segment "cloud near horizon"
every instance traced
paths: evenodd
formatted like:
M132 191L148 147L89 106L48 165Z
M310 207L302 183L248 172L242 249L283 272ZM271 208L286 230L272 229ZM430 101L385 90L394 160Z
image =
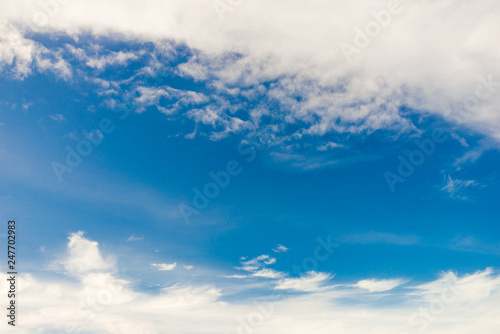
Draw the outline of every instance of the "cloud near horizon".
M116 334L141 333L145 334L162 333L166 330L177 333L203 332L208 333L239 333L247 328L257 330L261 333L305 333L313 330L317 333L330 333L334 331L353 333L416 333L425 329L427 333L454 334L469 333L473 330L489 333L500 324L496 315L499 311L500 276L491 269L460 276L450 272L443 272L438 279L412 286L399 279L386 280L366 279L354 285L338 283L332 286L334 275L318 272L309 272L298 278L285 278L273 290L274 281L269 283L270 293L233 302L228 300L224 290L217 287L219 283L216 277L212 277L213 282L204 284L186 284L181 281L161 287L153 292L146 292L126 278L118 277L113 268L100 265L107 261L100 252L98 243L84 237L82 231L70 235L64 260L66 272L58 274L70 278L65 280L39 274L24 273L19 278L19 293L22 298L22 319L15 331L19 333L66 331L70 333L83 333L94 332ZM239 281L243 290L255 288L254 282ZM0 328L7 333L12 332L3 321ZM2 279L1 288L6 288L6 279ZM390 291L399 285L397 292Z

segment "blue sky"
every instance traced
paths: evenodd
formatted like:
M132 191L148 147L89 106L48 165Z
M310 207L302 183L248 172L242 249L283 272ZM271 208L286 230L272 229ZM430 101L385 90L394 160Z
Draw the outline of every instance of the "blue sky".
M358 320L370 327L379 317L387 320L375 331L400 333L421 330L458 333L455 325L467 306L477 311L498 305L500 240L499 215L498 87L495 52L481 46L456 44L454 50L439 49L439 41L427 40L415 32L412 22L393 22L350 64L326 44L327 36L308 31L318 39L310 41L279 15L279 1L266 11L271 19L261 21L276 34L268 36L241 16L246 9L254 16L256 8L244 3L222 13L214 4L209 13L173 2L166 9L153 1L142 13L156 23L155 8L200 18L200 24L158 27L140 19L127 31L119 19L93 21L91 11L78 15L61 4L51 24L38 33L29 30L13 6L5 15L0 63L0 211L4 221L14 218L18 221L20 262L27 286L26 318L31 319L21 330L61 331L76 320L76 333L120 333L118 323L127 317L130 301L150 305L127 330L137 331L140 322L167 312L176 322L170 330L177 332L238 332L237 319L253 311L253 304L280 292L275 314L264 325L250 326L264 333L292 330L279 322L300 309L292 305L316 305L292 328L298 333L337 329L353 334L364 330L355 320L336 325L323 319L335 316L345 320L364 310ZM43 286L66 292L47 301L47 307L67 307L87 298L77 292L108 288L114 300L89 320L84 313L77 320L63 314L48 322L38 317L36 295L52 295ZM420 315L408 322L408 317L437 298L442 284L460 285L463 300L448 306L446 314L433 321ZM412 42L423 50L420 60L403 61L406 56L393 51L384 58L384 50L401 37L401 30L416 34ZM492 1L485 1L470 22L479 30L499 27L489 20L488 12L499 8ZM495 320L473 315L463 331L478 325L488 334ZM158 319L140 328L146 333L162 333L165 325ZM422 5L405 4L403 15L426 16ZM343 21L343 34L331 37L339 44L357 31ZM456 1L445 10L457 17L464 14ZM180 300L179 308L171 314L161 308ZM68 163L67 152L78 152L77 163ZM135 9L128 1L122 8L125 17ZM381 0L379 6L364 4L367 11L386 8ZM368 14L360 14L358 26L370 21ZM227 317L218 307L235 307ZM319 4L313 4L310 15L319 15ZM191 312L202 328L189 324ZM442 60L457 58L456 65ZM290 11L305 10L297 4ZM107 326L99 319L111 318ZM105 14L108 3L99 6ZM290 29L282 32L279 22ZM198 313L199 306L211 311Z

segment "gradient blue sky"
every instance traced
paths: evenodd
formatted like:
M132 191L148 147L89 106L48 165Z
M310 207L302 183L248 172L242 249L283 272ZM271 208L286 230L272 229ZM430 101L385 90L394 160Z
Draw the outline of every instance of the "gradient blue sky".
M331 70L316 48L279 59L279 47L261 43L261 34L240 36L253 45L250 52L222 27L219 37L225 45L212 48L217 38L204 42L199 37L178 38L175 33L159 38L121 31L122 27L114 21L117 32L101 33L97 22L90 34L82 22L71 23L71 12L60 26L36 33L22 27L13 11L7 25L1 27L8 37L3 47L15 56L2 58L0 81L0 212L4 221L13 217L18 221L21 271L47 279L61 275L61 269L54 269L68 251L68 236L77 242L97 241L103 257L113 254L119 277L130 281L137 293L157 293L168 286L213 284L224 291L219 300L229 302L264 297L274 288L263 283L324 274L330 284L350 286L365 279L392 280L422 284L440 279L442 272L452 272L459 277L499 266L500 249L499 209L498 92L494 87L490 98L458 120L453 115L489 76L496 83L498 70L488 66L494 56L478 47L485 58L471 56L477 66L463 68L462 81L448 76L461 67L449 65L439 73L433 72L447 52L430 57L429 70L410 79L408 70L420 64L400 62L402 55L392 53L393 69L384 63L375 71L370 65L383 55L383 47L405 27L388 26L390 37L380 37L381 46L366 49L366 59L346 69L337 49ZM180 208L193 205L193 197L211 181L210 172L221 172L233 160L241 170L208 204L186 222ZM68 147L74 149L104 120L110 120L113 128L71 172L57 177L53 162L65 164ZM387 181L387 172L397 174L402 160L420 153L419 142L432 142L433 149L406 179L391 188ZM313 255L319 238L339 244L332 255L312 268L291 269ZM276 259L258 267L277 277L254 275L257 269L242 270L246 262L263 255ZM498 6L484 0L482 13ZM308 289L285 289L290 296ZM440 131L443 142L433 141L435 131ZM163 265L175 264L173 270L158 270ZM427 41L433 50L440 43ZM454 7L449 10L458 15L462 11ZM412 12L423 15L416 6Z
M34 75L20 81L2 77L2 140L3 144L2 211L6 216L14 214L20 220L26 251L34 268L44 254L36 251L45 245L49 257L71 231L84 230L113 248L134 250L140 253L160 249L161 253L154 255L161 261L182 257L185 261L222 267L237 263L240 256L256 255L281 243L291 249L286 261L293 265L307 255L318 236L331 236L343 244L336 257L321 265L323 270L337 273L338 277L353 278L367 273L378 276L399 275L431 279L439 270L450 269L465 271L481 269L498 261L498 182L497 169L499 156L496 150L487 151L477 160L457 170L456 161L482 141L476 134L462 133L439 119L431 118L420 120L419 135L361 134L352 139L352 146L314 151L328 139L314 137L301 139L294 157L280 158L288 153L278 144L253 150L245 144L238 153L238 146L245 138L237 133L220 140L212 140L201 130L192 138L185 137L197 127L195 122L184 119L173 119L152 107L121 120L125 112L107 109L93 87L78 77L68 82L49 75ZM193 206L194 188L202 189L211 179L208 173L223 171L230 160L236 160L242 169L207 207L191 217L189 224L182 218L179 208L181 204ZM415 140L431 139L434 128L442 128L448 139L437 147L404 183L397 183L392 193L383 174L388 171L397 173L400 155L408 159L411 152L419 149ZM67 145L76 150L76 145L105 118L112 120L115 131L103 135L102 142L70 173L64 173L60 183L51 165L53 161L65 163ZM98 74L102 80L125 80L149 61L145 55L125 68L117 66ZM201 84L165 73L152 86L187 87L196 92L207 92ZM451 193L444 188L449 180L473 180L478 184L461 188ZM125 243L131 234L145 239L138 242ZM345 146L350 145L351 139L339 136ZM450 134L463 139L469 146L464 146ZM178 113L186 113L190 110L183 106ZM460 244L472 237L471 244ZM169 101L159 101L163 105L169 107Z

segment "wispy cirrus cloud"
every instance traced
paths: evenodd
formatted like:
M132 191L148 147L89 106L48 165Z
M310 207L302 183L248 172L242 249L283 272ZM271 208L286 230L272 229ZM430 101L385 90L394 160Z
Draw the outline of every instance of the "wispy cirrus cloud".
M482 241L473 236L462 236L458 235L452 240L448 246L448 248L458 251L478 253L500 255L500 243L490 243Z
M265 268L253 272L252 276L255 277L266 278L275 279L283 277L283 273L272 269L266 268Z
M450 175L446 175L446 183L441 189L441 191L448 193L451 199L466 200L468 199L468 196L462 193L468 188L477 187L481 185L477 181L473 180L468 180L452 179Z
M111 270L115 267L116 261L113 257L104 258L101 254L98 246L98 242L90 240L84 237L85 232L80 231L71 234L68 238L69 241L67 245L67 255L58 260L52 265L60 266L67 273L78 276L90 273L99 272L106 272Z
M175 269L177 265L177 263L175 262L170 264L160 263L155 263L151 264L151 266L156 268L160 271L171 271Z
M136 237L136 236L132 234L126 241L129 242L136 241L140 241L144 239L144 237Z
M397 279L388 279L384 280L370 279L362 280L352 286L362 289L366 290L369 292L382 292L389 291L405 283L405 280Z
M272 250L277 253L282 253L282 252L284 253L288 251L289 249L287 247L280 244L277 244L279 245L272 249Z
M356 233L343 235L339 236L338 241L342 243L351 244L376 244L380 243L398 245L415 245L420 243L420 237L413 235L399 235L391 233L385 232L366 232L364 233Z
M276 285L275 289L280 290L287 290L305 292L314 292L322 290L324 287L325 283L329 281L333 276L329 274L311 271L312 272L307 272L299 278L286 278L282 280Z
M264 254L262 255L261 255L251 259L247 259L246 257L242 257L240 262L242 266L241 267L237 267L236 269L253 272L267 265L270 265L275 263L276 262L276 258L271 257L268 255Z
M60 48L50 49L40 43L28 38L23 34L23 30L16 27L13 21L5 20L5 16L0 26L0 30L2 37L0 40L0 70L5 71L12 76L12 78L21 80L32 74L35 71L41 73L51 72L60 78L67 80L71 78L73 73L70 65L63 57L63 53Z

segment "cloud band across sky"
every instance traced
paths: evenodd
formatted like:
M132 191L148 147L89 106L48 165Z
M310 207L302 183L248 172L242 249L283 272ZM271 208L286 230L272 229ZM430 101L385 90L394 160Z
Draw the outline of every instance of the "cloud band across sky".
M178 281L174 285L158 287L154 292L143 292L139 282L129 281L118 272L110 254L102 254L97 243L84 236L83 231L70 235L65 254L55 263L45 265L58 271L47 275L24 273L20 278L19 294L23 312L16 333L55 333L142 333L146 334L170 332L181 333L203 332L212 333L303 333L310 331L321 333L341 332L348 333L364 333L368 331L375 333L470 333L473 329L488 333L499 325L497 314L499 310L500 277L491 269L459 276L451 272L443 272L434 280L424 283L414 283L409 280L395 279L365 279L353 284L336 281L333 274L309 271L298 278L256 276L245 280L230 278L239 282L239 289L255 289L256 284L267 289L268 293L230 302L221 281L215 277L206 277L206 283L195 285ZM262 256L250 262L270 266L274 264L268 257ZM7 279L2 279L1 289L5 287ZM9 330L3 321L2 330Z
M500 101L497 45L485 42L500 30L493 13L498 12L498 1L482 0L480 4L459 0L441 2L425 1L376 1L326 2L243 1L225 14L221 21L212 1L145 1L138 9L133 1L24 1L6 4L3 14L1 52L0 62L11 67L15 76L23 78L34 70L54 72L68 80L75 72L68 63L64 48L48 48L30 39L38 12L43 12L48 18L44 24L38 23L37 33L45 36L67 34L73 38L90 33L95 36L113 36L124 41L154 42L169 49L167 41L184 44L192 50L192 57L176 65L176 73L208 84L212 91L209 97L185 97L202 105L192 111L190 117L201 123L221 126L225 129L219 135L251 129L259 131L265 118L274 119L274 123L301 124L294 136L323 135L330 132L365 133L382 129L396 133L411 131L418 127L401 108L406 108L422 116L440 117L498 140L499 117L495 107ZM91 58L87 50L76 47L70 50L76 58L91 68L103 69L110 65L125 64L138 58L139 54L118 52ZM242 104L253 106L245 117L237 117L227 104L229 96ZM366 44L346 62L341 45L355 45L358 40ZM146 88L138 87L142 101L146 102ZM154 94L182 94L168 89ZM271 114L268 109L272 103L279 108ZM382 20L392 11L391 20Z

